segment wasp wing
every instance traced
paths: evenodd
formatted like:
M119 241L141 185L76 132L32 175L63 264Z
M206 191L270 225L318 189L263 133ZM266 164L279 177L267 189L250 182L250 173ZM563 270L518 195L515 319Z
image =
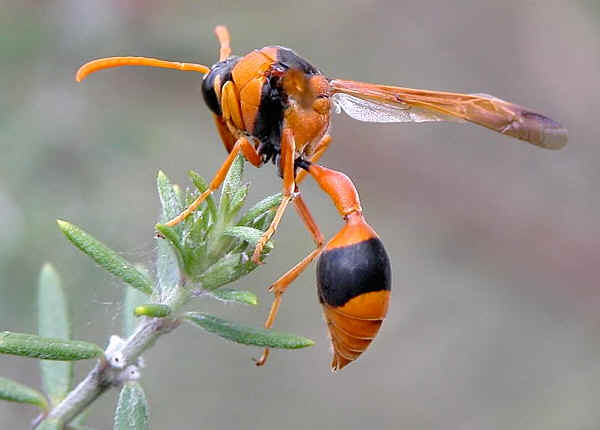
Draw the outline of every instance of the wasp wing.
M363 99L349 94L341 93L333 94L333 99L337 112L343 111L352 118L358 120L368 122L386 123L409 122L453 121L458 122L463 122L461 118L454 117L437 112L429 111L401 103L395 104L387 104L379 101Z
M466 121L477 124L506 135L511 136L548 149L561 149L567 142L567 130L558 123L549 118L520 106L486 94L464 94L413 89L371 84L345 80L331 80L330 84L334 103L338 110L342 110L355 119L371 122L393 122Z

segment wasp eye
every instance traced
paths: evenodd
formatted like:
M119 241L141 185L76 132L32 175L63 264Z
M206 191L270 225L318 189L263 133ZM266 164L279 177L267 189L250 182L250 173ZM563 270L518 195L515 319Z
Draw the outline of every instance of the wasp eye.
M316 98L313 103L313 110L314 110L320 114L325 114L329 112L330 110L330 102L328 97L326 96L321 95Z

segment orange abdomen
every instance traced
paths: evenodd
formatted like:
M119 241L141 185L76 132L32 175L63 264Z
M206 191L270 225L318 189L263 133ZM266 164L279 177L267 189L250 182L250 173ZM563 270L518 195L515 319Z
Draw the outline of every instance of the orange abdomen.
M332 370L338 370L357 359L376 336L388 309L391 281L391 270L388 256L381 241L365 221L358 224L347 224L329 243L319 258L317 269L317 280L319 299L322 305L333 348Z

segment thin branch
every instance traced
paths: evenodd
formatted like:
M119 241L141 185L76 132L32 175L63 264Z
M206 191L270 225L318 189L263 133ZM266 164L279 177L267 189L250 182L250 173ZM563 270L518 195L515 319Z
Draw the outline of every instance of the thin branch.
M158 337L171 331L179 325L180 321L166 318L145 318L137 327L134 333L127 339L121 341L115 345L114 340L110 343L105 352L105 357L99 360L95 366L81 383L59 404L50 411L46 419L60 420L63 424L67 424L106 391L113 386L117 386L126 380L131 379L132 365L136 365L141 354L155 342ZM34 429L43 419L38 419L33 424Z

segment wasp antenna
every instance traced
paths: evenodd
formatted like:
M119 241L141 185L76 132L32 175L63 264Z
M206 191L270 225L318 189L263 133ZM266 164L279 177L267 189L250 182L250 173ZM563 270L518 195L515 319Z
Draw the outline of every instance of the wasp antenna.
M210 68L206 66L192 63L174 62L152 58L140 57L108 57L94 60L85 64L78 69L76 76L76 81L80 82L90 74L100 70L123 66L146 66L173 69L185 71L195 71L205 74L209 72Z
M220 45L220 50L219 61L222 61L226 59L231 55L230 40L230 35L228 29L224 26L217 26L215 29L215 33L217 37L218 41Z

